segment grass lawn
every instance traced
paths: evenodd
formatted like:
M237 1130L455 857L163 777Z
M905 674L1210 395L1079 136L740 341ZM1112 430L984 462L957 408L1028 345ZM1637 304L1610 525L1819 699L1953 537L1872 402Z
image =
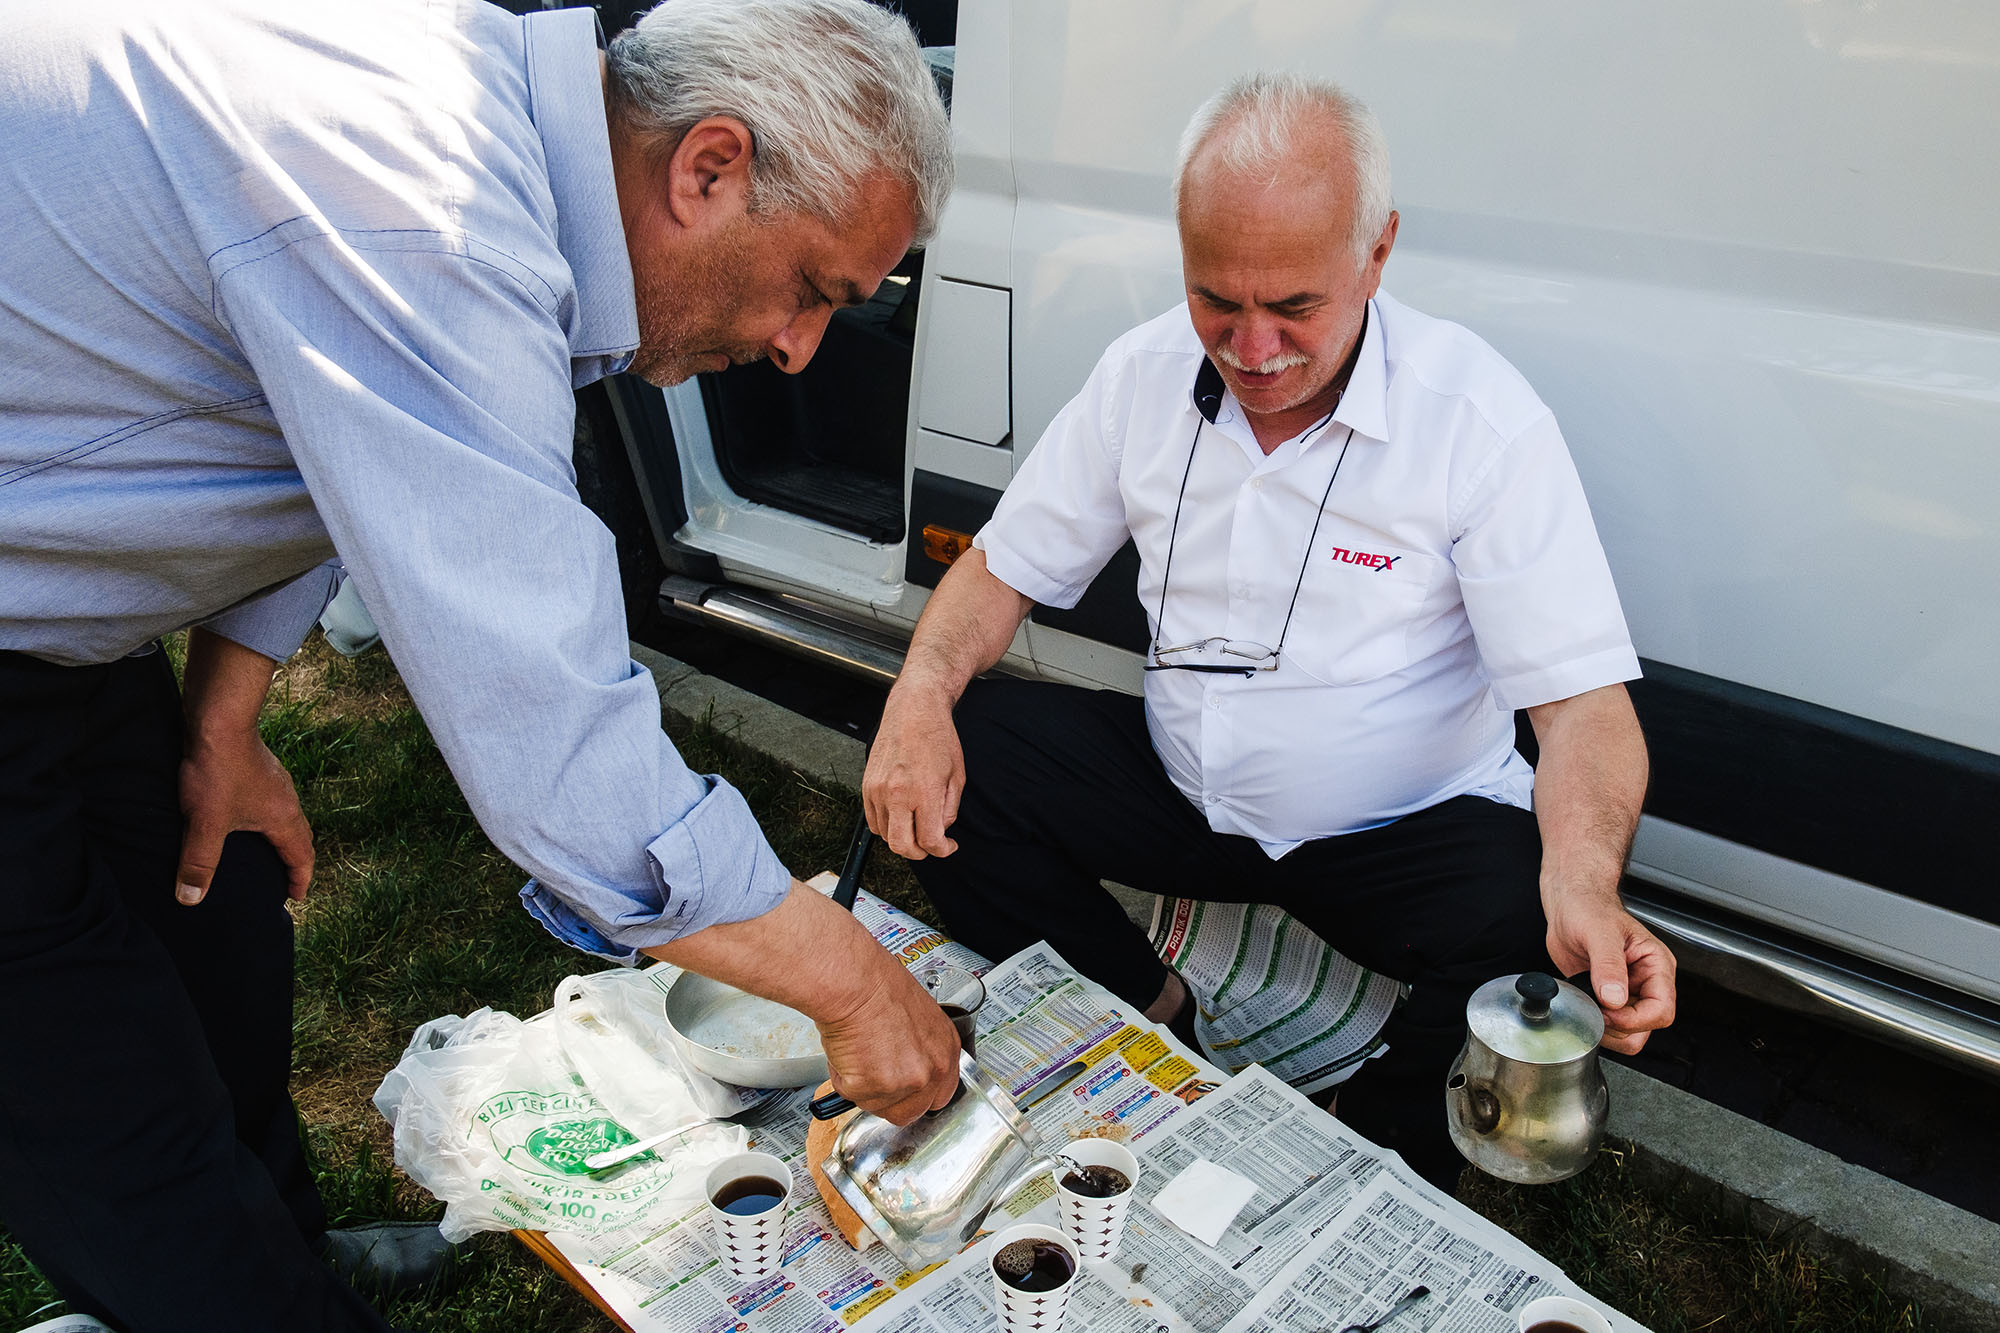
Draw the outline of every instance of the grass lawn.
M333 1223L437 1216L440 1210L389 1161L389 1131L368 1100L418 1023L486 1005L526 1015L546 1007L557 981L601 964L558 945L517 905L522 876L478 830L385 653L343 660L316 637L279 675L263 722L267 742L295 776L318 842L318 872L309 900L297 910L294 1091ZM1783 1240L1723 1226L1687 1200L1642 1191L1609 1156L1578 1180L1539 1189L1512 1187L1468 1171L1460 1197L1546 1254L1584 1286L1661 1333L1701 1330L1821 1330L1866 1333L1927 1328L1919 1313L1868 1276L1837 1273ZM579 1333L613 1326L506 1235L490 1235L462 1246L457 1285L447 1293L400 1298L384 1308L392 1323L428 1333ZM853 793L816 791L781 766L741 753L710 728L673 736L693 768L724 773L744 792L782 858L801 876L839 865L858 805ZM19 1250L0 1236L0 1329L13 1330L64 1309ZM903 863L887 853L873 857L864 883L871 891L928 918L928 905Z

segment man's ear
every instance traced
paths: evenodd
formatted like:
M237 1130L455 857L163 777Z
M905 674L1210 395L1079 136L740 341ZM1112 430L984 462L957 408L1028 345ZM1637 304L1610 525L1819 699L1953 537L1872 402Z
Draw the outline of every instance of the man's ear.
M1369 256L1369 296L1373 296L1379 287L1382 271L1392 251L1399 229L1399 214L1392 210Z
M697 227L719 215L747 211L751 178L750 171L755 139L746 125L733 117L716 116L703 119L690 128L672 152L667 163L668 208L682 227Z

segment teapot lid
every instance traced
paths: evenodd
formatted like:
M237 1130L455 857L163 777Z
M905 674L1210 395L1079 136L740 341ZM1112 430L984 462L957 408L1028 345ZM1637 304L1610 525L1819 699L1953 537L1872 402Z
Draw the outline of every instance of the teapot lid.
M1482 985L1467 1002L1467 1023L1473 1035L1501 1057L1526 1063L1548 1065L1567 1063L1588 1054L1598 1046L1604 1034L1604 1020L1599 1006L1585 990L1539 971L1500 977Z

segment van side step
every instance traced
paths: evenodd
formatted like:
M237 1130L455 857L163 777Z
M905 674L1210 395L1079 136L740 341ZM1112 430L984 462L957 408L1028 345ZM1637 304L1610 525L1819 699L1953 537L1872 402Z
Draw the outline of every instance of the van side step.
M892 683L904 664L905 644L889 635L875 633L838 619L797 597L708 583L672 574L659 587L659 607L664 614L689 619L741 634L821 664L831 666L884 685Z
M1793 948L1641 896L1627 894L1626 905L1633 914L1663 937L1689 971L1702 974L1729 990L1828 1021L1987 1077L2000 1079L2000 1016L1974 998L1944 1002L1875 978L1811 952L1808 944Z

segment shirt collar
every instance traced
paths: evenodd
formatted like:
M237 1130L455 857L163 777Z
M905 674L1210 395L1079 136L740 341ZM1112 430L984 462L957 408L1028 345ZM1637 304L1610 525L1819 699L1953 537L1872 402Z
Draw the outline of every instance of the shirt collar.
M1372 298L1366 305L1361 345L1347 385L1333 415L1334 421L1351 428L1357 434L1385 442L1389 440L1386 416L1386 360L1380 328L1380 314Z
M1365 307L1362 342L1347 384L1331 420L1352 428L1356 433L1387 442L1386 371L1378 315L1372 298ZM1215 424L1227 392L1225 382L1211 358L1203 355L1191 391L1192 405L1210 425Z
M573 359L632 352L639 340L633 281L613 174L597 38L597 16L591 8L536 12L525 17L527 67L533 118L542 140L556 214L558 248L572 271L577 297L577 317L569 338Z

